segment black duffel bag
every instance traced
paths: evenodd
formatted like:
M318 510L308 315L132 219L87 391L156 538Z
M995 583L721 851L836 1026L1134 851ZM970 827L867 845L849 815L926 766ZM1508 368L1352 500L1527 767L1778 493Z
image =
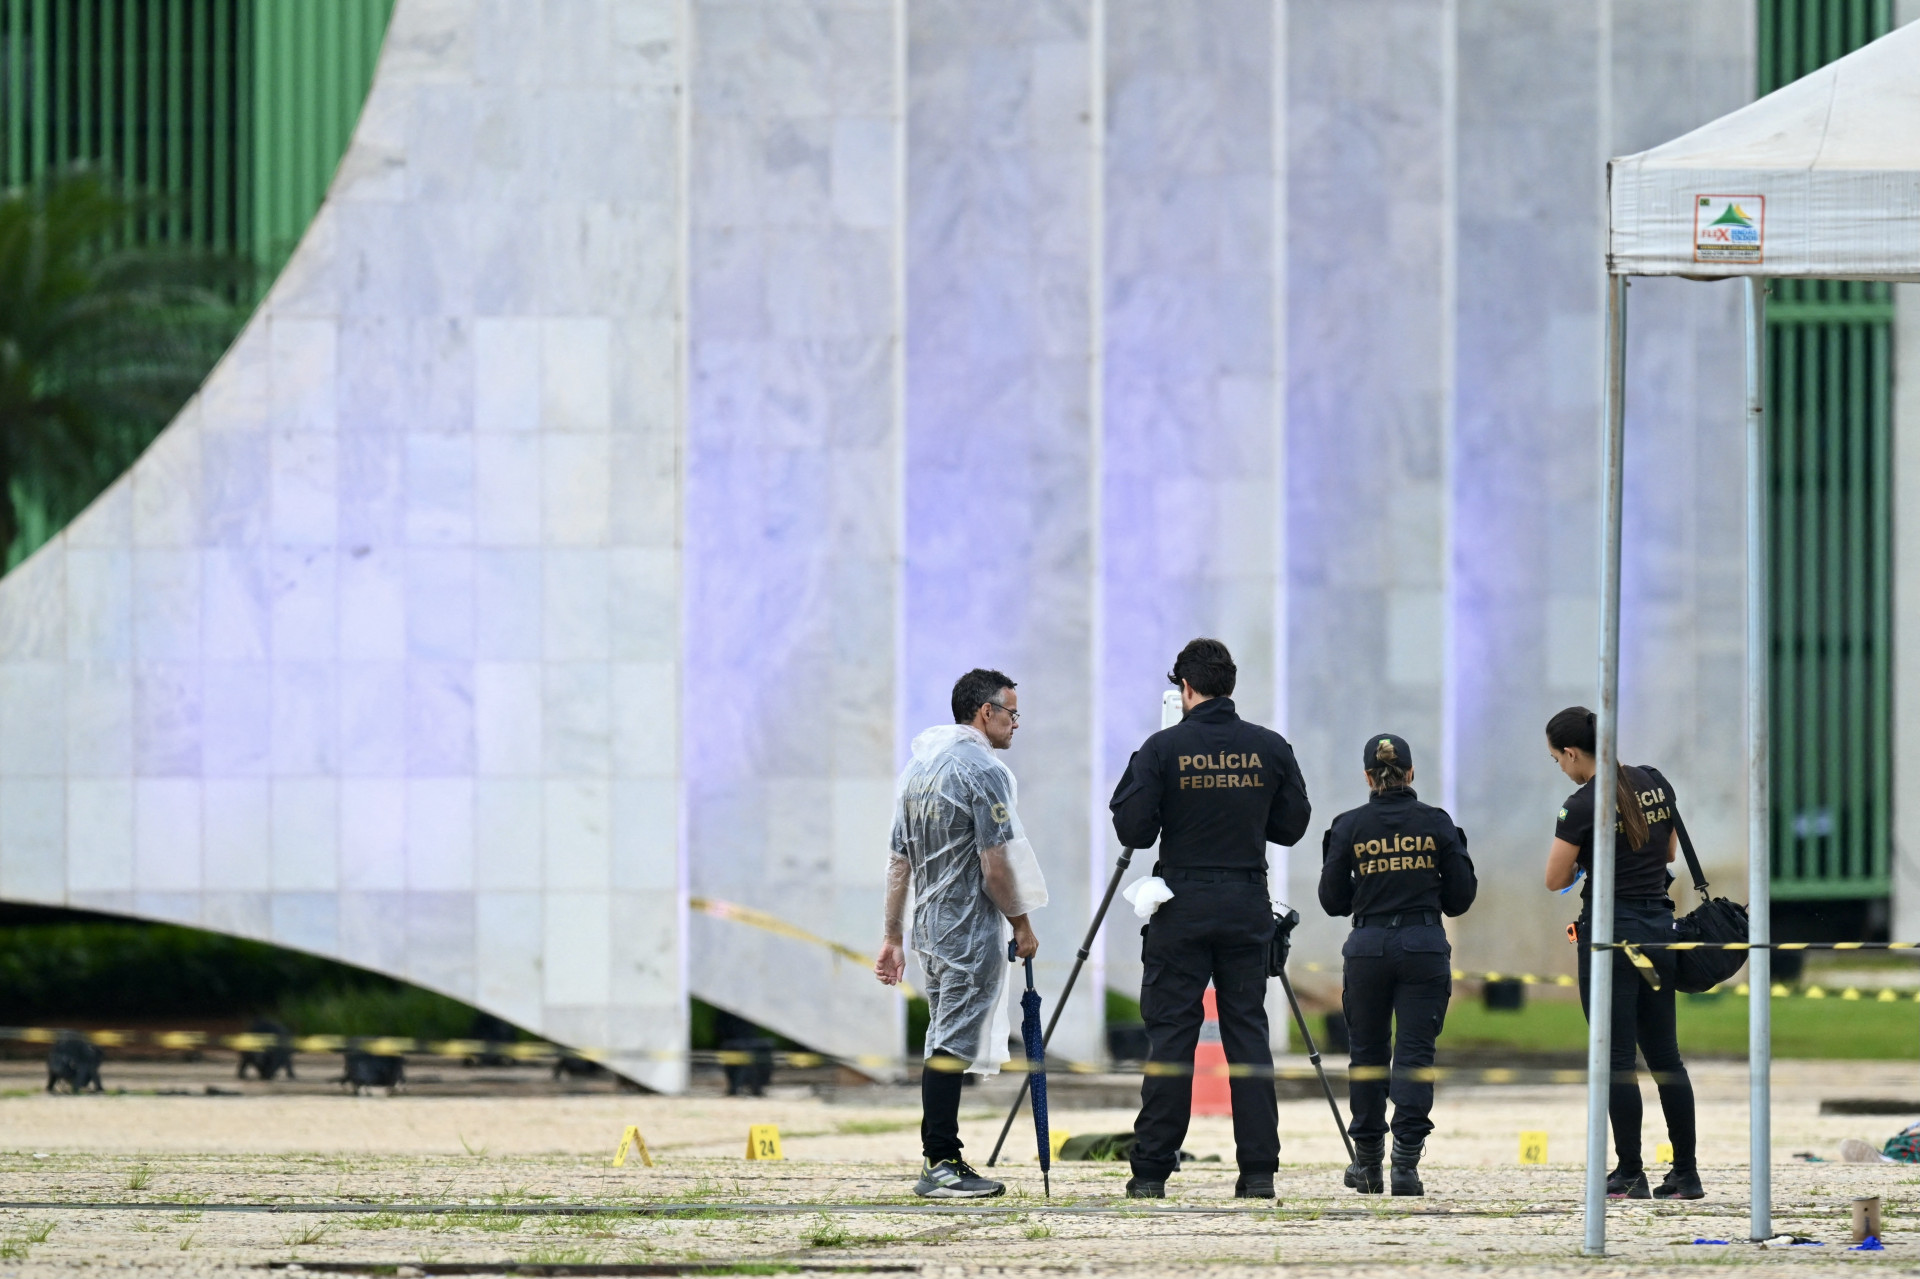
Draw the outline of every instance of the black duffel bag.
M1748 907L1729 899L1712 897L1684 821L1676 810L1673 820L1700 903L1694 910L1674 922L1675 942L1745 943L1749 936ZM1748 950L1691 949L1670 951L1676 961L1674 985L1680 992L1703 993L1730 979L1748 960Z

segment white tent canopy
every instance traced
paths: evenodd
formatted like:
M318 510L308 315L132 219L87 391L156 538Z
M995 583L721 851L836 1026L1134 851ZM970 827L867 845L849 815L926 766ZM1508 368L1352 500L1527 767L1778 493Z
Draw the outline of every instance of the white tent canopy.
M1766 280L1771 277L1920 281L1920 23L1911 23L1736 112L1650 151L1611 161L1605 377L1601 464L1603 487L1597 774L1612 776L1617 754L1627 276L1674 275L1703 279L1745 277L1747 531L1746 618L1749 918L1750 1232L1756 1242L1771 1237L1770 1010L1771 969L1767 519L1770 486L1764 388ZM1589 1027L1588 1153L1585 1250L1592 1255L1605 1252L1609 1018L1595 1016ZM1610 842L1596 839L1592 874L1591 937L1614 939L1614 866ZM1610 1008L1614 962L1592 963L1588 999L1594 1009ZM1614 788L1602 785L1595 790L1595 830L1615 829Z
M1920 280L1920 23L1911 23L1729 115L1654 149L1611 161L1609 271L1617 275L1750 276Z

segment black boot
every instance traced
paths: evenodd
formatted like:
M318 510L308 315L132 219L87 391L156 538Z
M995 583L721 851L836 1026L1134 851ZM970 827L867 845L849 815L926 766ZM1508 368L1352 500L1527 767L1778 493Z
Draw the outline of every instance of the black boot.
M1418 1164L1423 1152L1423 1142L1407 1143L1396 1137L1393 1142L1392 1151L1391 1192L1394 1196L1424 1196L1424 1187L1418 1173Z
M1344 1184L1362 1194L1382 1194L1385 1188L1381 1165L1385 1151L1385 1138L1381 1136L1355 1136L1353 1140L1355 1160L1346 1170Z
M1270 1173L1243 1173L1237 1178L1234 1194L1236 1198L1247 1198L1269 1200L1275 1199L1274 1175Z

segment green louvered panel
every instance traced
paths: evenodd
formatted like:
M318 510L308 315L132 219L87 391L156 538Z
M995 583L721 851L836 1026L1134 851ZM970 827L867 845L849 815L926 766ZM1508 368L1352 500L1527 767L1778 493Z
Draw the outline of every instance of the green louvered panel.
M166 197L160 209L132 230L136 237L251 253L270 270L282 263L314 214L343 154L371 80L393 0L0 0L0 181L17 186L51 169L82 161L100 164L136 189Z
M1893 300L1889 285L1824 281L1775 281L1768 308L1768 385L1772 454L1772 564L1773 894L1777 900L1887 897L1891 852L1891 413ZM1892 27L1890 0L1760 0L1759 89L1767 93L1872 40Z
M250 0L253 56L251 61L255 166L253 172L252 241L263 261L275 266L284 261L317 210L344 153L372 79L393 0Z

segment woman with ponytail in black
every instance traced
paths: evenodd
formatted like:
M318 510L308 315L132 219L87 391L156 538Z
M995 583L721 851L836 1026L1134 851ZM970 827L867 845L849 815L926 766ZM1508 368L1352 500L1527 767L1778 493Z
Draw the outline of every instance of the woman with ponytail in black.
M1662 979L1655 991L1622 952L1614 951L1609 1112L1618 1162L1607 1183L1610 1198L1701 1199L1704 1195L1697 1168L1695 1104L1690 1080L1678 1048L1672 962L1668 951L1649 952ZM1678 854L1674 791L1655 767L1619 765L1613 782L1616 796L1614 941L1660 942L1674 940L1669 865ZM1563 773L1580 786L1561 808L1545 875L1546 888L1562 892L1591 872L1594 844L1596 749L1595 715L1583 707L1570 707L1553 716L1545 729L1551 754ZM1643 1108L1635 1062L1636 1048L1644 1054L1655 1079L1673 1151L1673 1164L1661 1185L1650 1190L1642 1159L1641 1130ZM1589 1018L1591 878L1582 886L1582 908L1576 934L1582 1007Z

